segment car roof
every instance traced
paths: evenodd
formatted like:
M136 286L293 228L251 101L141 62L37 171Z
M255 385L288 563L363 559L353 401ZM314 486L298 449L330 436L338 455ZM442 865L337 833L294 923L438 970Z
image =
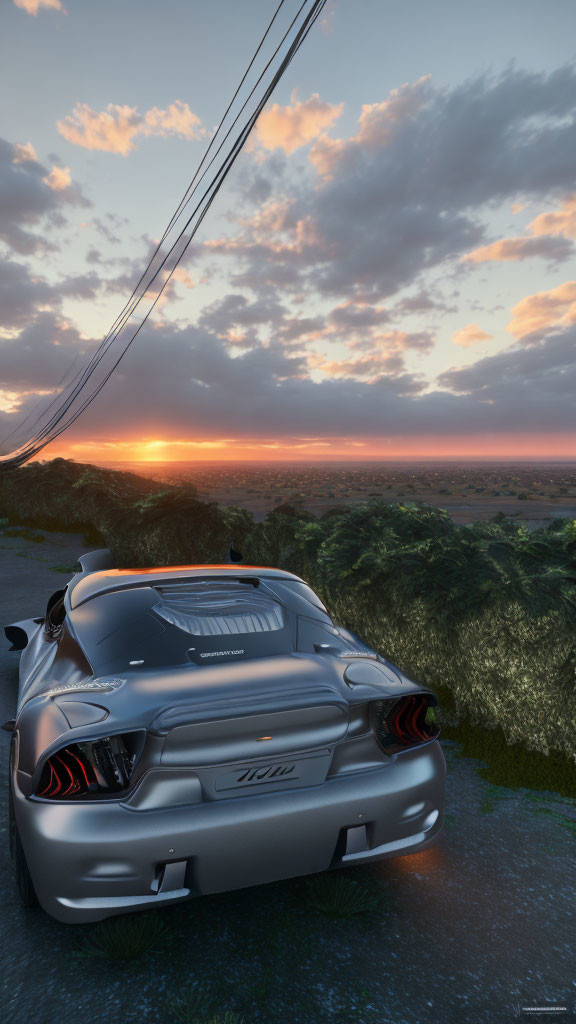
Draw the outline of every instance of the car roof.
M142 569L115 569L92 572L77 578L69 588L70 609L76 608L93 598L107 592L129 589L144 586L156 586L166 583L204 578L237 580L248 577L289 581L304 583L301 578L287 571L270 567L232 564L223 564L205 565L177 566Z

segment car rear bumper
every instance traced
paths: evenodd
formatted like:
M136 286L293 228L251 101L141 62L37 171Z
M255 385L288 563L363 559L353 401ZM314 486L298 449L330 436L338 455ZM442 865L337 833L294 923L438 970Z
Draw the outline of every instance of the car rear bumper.
M16 819L39 902L47 912L60 921L77 923L100 920L115 914L178 902L191 896L230 890L418 851L433 843L442 827L446 763L438 741L399 756L383 766L331 776L321 785L281 792L257 794L159 810L140 810L116 801L68 804L28 799L14 786Z

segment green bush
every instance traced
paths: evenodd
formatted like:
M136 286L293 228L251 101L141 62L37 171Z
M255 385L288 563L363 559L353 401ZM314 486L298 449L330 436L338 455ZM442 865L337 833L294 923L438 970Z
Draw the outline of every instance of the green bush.
M44 528L83 532L87 530L93 535L102 537L109 527L109 515L115 510L163 489L157 481L146 480L134 474L105 469L62 459L55 459L49 462L32 463L17 469L0 468L0 508L11 523L39 526Z
M295 525L297 555L288 566L306 577L319 591L337 620L353 631L423 685L450 695L452 723L502 729L507 744L522 742L528 749L546 754L555 751L574 759L573 735L576 710L576 522L557 522L550 528L530 532L514 523L478 523L468 527L455 526L444 511L423 507L370 502L345 511L340 515Z
M215 563L225 562L229 543L243 552L246 564L274 565L302 575L321 595L336 619L394 662L413 679L435 690L441 697L440 715L445 728L498 730L507 745L520 744L528 751L561 756L576 769L573 739L576 714L576 520L556 520L548 527L531 532L504 517L464 527L455 524L446 511L408 502L369 501L350 508L337 507L318 518L294 505L279 505L258 525L245 510L200 502L192 485L168 486L121 473L55 460L0 473L0 513L13 523L89 530L113 551L119 567Z

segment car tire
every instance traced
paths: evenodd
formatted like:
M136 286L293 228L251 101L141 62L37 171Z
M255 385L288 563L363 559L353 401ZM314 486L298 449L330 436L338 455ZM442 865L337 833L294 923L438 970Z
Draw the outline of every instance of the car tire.
M12 782L10 778L9 785L9 830L10 852L13 864L17 891L21 902L27 908L38 907L38 901L26 859L16 822L12 789Z

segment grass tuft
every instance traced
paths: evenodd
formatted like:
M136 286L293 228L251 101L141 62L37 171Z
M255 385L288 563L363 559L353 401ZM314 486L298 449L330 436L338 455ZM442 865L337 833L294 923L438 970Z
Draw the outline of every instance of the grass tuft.
M42 543L46 541L45 535L35 530L25 527L15 527L4 527L3 534L5 537L16 538L20 538L33 543Z
M507 744L501 729L484 729L480 726L464 722L458 725L442 725L441 738L452 739L462 745L457 757L477 759L482 762L476 769L480 776L495 786L511 789L526 788L553 792L570 797L576 792L576 765L563 755L555 751L545 755L535 750L527 750L523 744Z
M140 914L109 919L96 925L93 930L83 941L75 955L80 959L97 959L117 962L136 960L151 949L159 946L169 938L170 931L162 919L154 914Z
M239 1015L232 1011L226 1011L209 1016L178 1016L177 1012L173 1010L175 1014L175 1019L181 1024L243 1024L243 1019Z
M200 982L196 981L190 983L181 991L180 995L172 997L168 1002L168 1009L172 1017L180 1024L242 1024L242 1018L234 1012L229 1010L217 1010L214 997L207 986Z
M379 895L367 889L360 883L343 875L321 874L308 883L308 890L310 901L315 908L327 916L335 918L348 918L358 914L368 913L376 908L380 901Z
M232 1011L225 1011L209 1018L205 1018L198 1022L198 1024L243 1024L243 1018L234 1012Z

